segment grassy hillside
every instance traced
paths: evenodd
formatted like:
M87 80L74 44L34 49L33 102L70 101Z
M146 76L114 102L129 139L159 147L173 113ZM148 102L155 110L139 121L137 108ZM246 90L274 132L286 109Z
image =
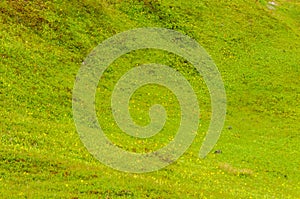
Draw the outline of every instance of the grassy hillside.
M265 0L236 0L228 1L206 0L178 1L122 0L42 1L5 0L0 2L0 39L1 93L0 198L298 198L300 194L300 129L299 125L300 107L300 89L299 85L300 73L300 5L298 1L276 1L277 5L273 7ZM205 159L198 159L198 152L208 126L211 112L209 94L201 76L190 72L191 65L181 58L172 54L156 50L142 50L133 52L123 56L112 64L104 75L103 81L99 83L96 95L96 105L99 122L103 125L108 137L112 139L116 145L130 151L147 152L157 149L166 144L174 135L174 129L178 128L178 104L174 96L165 89L151 86L142 88L134 95L130 106L134 120L140 124L148 124L148 107L155 102L165 105L172 119L158 136L147 140L131 138L122 134L114 123L109 107L109 97L116 82L123 73L136 65L153 62L173 66L186 77L197 92L201 109L201 122L196 140L187 152L173 164L157 172L142 174L123 173L107 167L92 157L82 144L76 131L72 115L72 91L76 75L87 54L101 42L117 33L137 27L162 27L176 30L193 38L206 49L215 62L223 78L227 95L227 118L222 134L215 148L222 150L221 154L210 153Z

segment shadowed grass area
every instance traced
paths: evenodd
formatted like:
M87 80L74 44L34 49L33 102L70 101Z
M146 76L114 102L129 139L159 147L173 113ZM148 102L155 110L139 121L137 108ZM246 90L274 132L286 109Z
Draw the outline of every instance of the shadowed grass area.
M296 1L276 1L275 9L268 8L268 2L263 0L203 1L116 0L104 1L89 0L77 1L5 0L0 2L0 92L1 96L0 121L0 194L1 198L218 198L299 198L300 182L299 121L300 111L299 103L300 17L300 4ZM144 125L149 122L148 109L153 103L159 103L165 106L170 117L161 133L150 139L139 139L130 137L122 132L116 125L111 114L110 103L110 96L115 84L123 73L135 66L146 63L158 63L171 66L183 74L193 87L196 92L201 110L200 126L195 141L187 152L173 164L159 171L145 174L122 173L105 166L92 157L82 144L75 128L72 116L72 89L77 72L88 53L101 42L117 33L137 27L162 27L176 30L193 38L208 51L215 62L223 78L227 95L227 118L222 134L215 148L223 153L211 153L204 159L198 159L199 150L208 127L211 114L209 93L201 76L194 72L191 65L182 58L166 52L150 49L131 52L121 57L110 66L99 83L96 95L96 106L98 119L107 135L117 146L133 152L149 152L166 145L174 136L178 127L180 116L179 105L174 95L164 88L152 86L143 87L134 94L129 105L133 119L139 124Z

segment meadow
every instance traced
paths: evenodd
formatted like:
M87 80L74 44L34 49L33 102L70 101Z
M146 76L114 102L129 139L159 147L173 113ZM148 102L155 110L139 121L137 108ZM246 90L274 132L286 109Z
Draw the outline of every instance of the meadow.
M178 1L164 0L85 0L79 1L5 0L0 2L0 90L1 98L0 137L0 198L266 198L300 198L300 129L299 124L300 108L299 104L300 96L300 3L296 0L278 0L275 5L265 0L234 0L230 1L204 0ZM109 66L98 85L96 96L97 117L108 137L119 147L132 152L146 153L159 149L173 139L180 120L180 108L175 96L167 89L154 85L144 86L133 95L129 107L132 117L137 124L144 125L149 123L148 111L150 106L155 103L162 104L170 117L162 131L153 138L145 139L133 138L123 133L117 126L113 118L110 107L110 96L117 81L130 68L146 63L158 63L168 65L183 74L193 87L196 93L201 111L200 123L196 138L190 148L174 163L158 171L140 174L121 172L108 167L100 162L89 153L81 141L75 127L72 112L72 92L76 75L87 55L101 42L118 33L140 27L159 27L175 30L193 38L209 53L219 70L225 86L227 99L227 112L225 124L221 136L212 152L202 160L198 156L199 150L207 131L211 114L211 106L209 92L201 76L193 70L193 66L181 57L160 50L150 49L134 51L121 57ZM221 153L213 152L221 149Z

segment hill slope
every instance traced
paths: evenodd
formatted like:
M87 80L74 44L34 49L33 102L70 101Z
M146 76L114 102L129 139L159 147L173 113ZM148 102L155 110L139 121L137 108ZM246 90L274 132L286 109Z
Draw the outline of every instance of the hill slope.
M299 197L300 184L299 119L300 113L299 100L300 21L300 4L296 1L281 1L273 8L265 1L244 1L240 0L226 1L150 1L146 0L106 1L86 0L80 1L19 1L5 0L0 3L0 32L1 98L0 197L5 198L21 197L38 198L44 197L83 198L197 198L201 197L222 198L295 198ZM227 94L227 115L225 127L215 149L222 149L222 154L210 154L204 159L198 159L198 152L209 122L210 114L209 94L200 76L185 71L189 66L182 59L159 51L149 50L133 53L114 63L106 74L103 85L99 85L98 101L99 118L104 124L114 142L120 147L141 152L146 152L167 143L172 134L145 142L139 139L133 140L123 136L112 124L106 102L115 82L122 71L132 67L132 63L157 62L171 65L183 73L199 91L198 95L202 113L201 124L196 141L186 153L175 163L160 171L144 174L134 174L118 172L103 165L91 156L81 142L75 128L72 116L72 90L76 74L86 56L97 45L114 34L137 27L162 27L176 30L192 37L208 51L218 67L224 82ZM133 117L142 124L149 122L147 115L148 99L141 90L139 101L142 111L135 110ZM166 102L174 114L178 108L176 102ZM165 131L169 132L179 122L175 118ZM160 90L158 96L167 91ZM149 88L144 93L157 88Z

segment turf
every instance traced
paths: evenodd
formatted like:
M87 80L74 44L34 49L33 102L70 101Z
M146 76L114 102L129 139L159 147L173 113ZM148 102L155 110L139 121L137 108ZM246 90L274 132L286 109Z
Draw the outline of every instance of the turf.
M300 109L299 65L300 55L300 5L298 1L276 1L277 5L271 8L269 3L263 0L201 1L118 0L42 1L5 0L0 2L0 31L1 97L0 198L299 198L300 194L300 133L299 123ZM161 133L150 139L136 139L122 133L113 120L109 104L109 97L117 80L127 70L137 65L145 63L159 63L171 66L182 73L190 82L196 92L201 110L201 121L195 141L186 153L174 163L159 171L142 174L123 173L112 169L102 164L90 155L80 140L75 128L72 113L72 91L76 75L82 63L91 50L104 40L118 33L138 27L162 27L176 30L195 39L213 58L223 78L227 95L227 113L225 125L220 138L214 150L221 150L223 153L211 153L204 159L199 159L198 154L202 141L207 130L211 114L209 93L201 76L193 72L192 66L183 59L175 55L157 50L142 50L129 53L116 60L105 73L99 84L96 95L97 116L107 135L117 146L133 152L147 152L155 150L167 144L174 136L179 124L179 105L174 95L166 89L153 85L143 87L134 94L130 102L130 109L134 120L143 126L149 122L148 109L153 103L160 103L165 106L170 117Z

